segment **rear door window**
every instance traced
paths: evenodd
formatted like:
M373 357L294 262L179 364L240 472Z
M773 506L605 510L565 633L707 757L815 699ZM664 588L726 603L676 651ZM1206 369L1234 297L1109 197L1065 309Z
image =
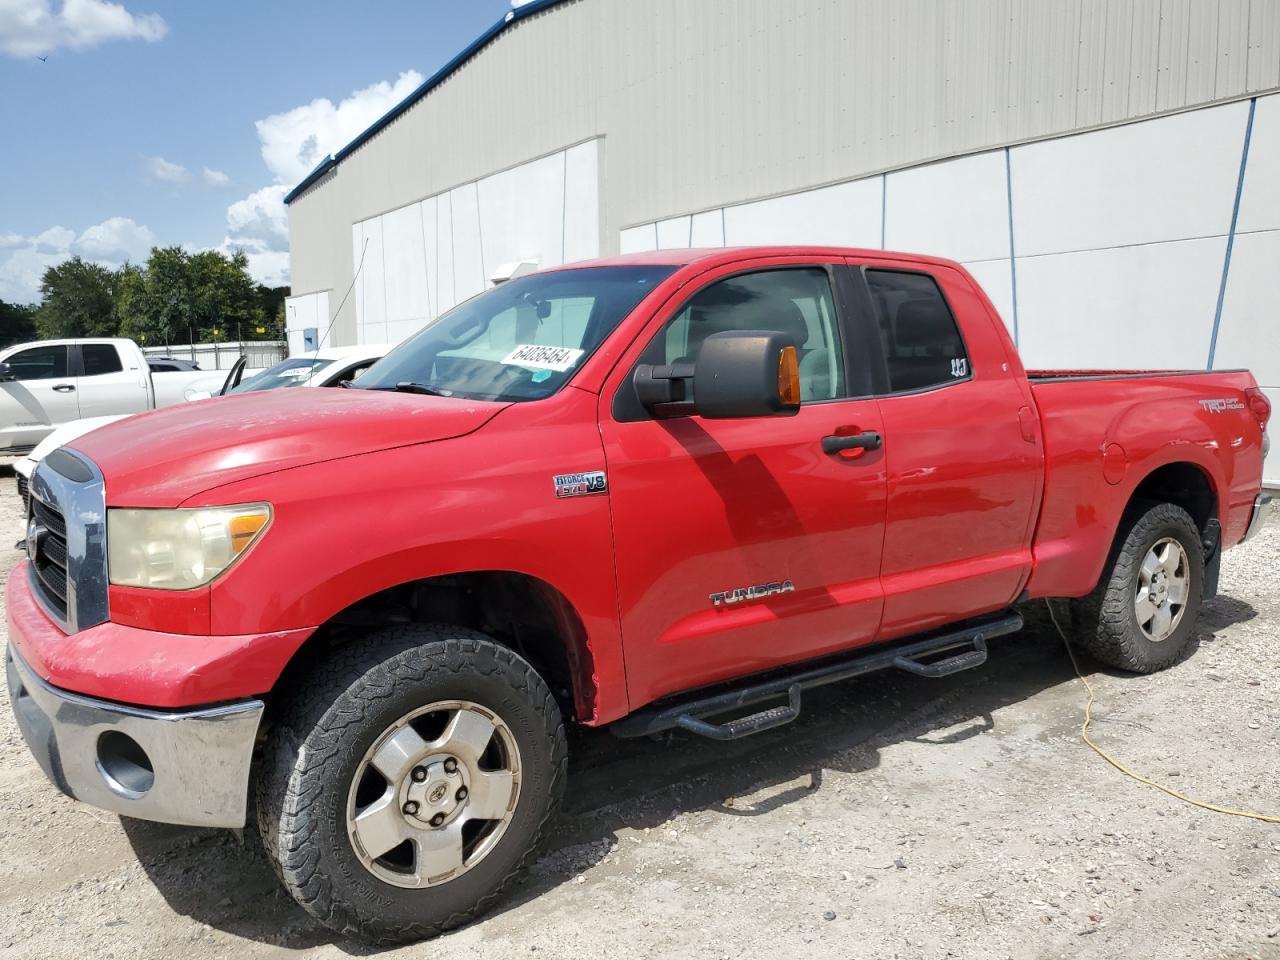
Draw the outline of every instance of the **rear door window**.
M865 275L886 363L890 392L921 390L967 379L972 371L966 348L953 315L935 279L927 274L884 270L866 270Z
M81 349L84 376L93 376L121 372L123 368L117 349L109 344L82 344Z

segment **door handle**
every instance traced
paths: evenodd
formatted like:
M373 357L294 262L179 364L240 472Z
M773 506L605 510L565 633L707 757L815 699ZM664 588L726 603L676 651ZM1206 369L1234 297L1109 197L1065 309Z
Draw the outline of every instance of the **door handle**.
M825 453L832 454L855 449L872 450L880 448L882 444L882 438L880 433L873 431L869 431L846 436L836 435L827 436L822 439L822 448Z
M52 389L57 392L74 392L76 388L71 384L60 384L52 386Z

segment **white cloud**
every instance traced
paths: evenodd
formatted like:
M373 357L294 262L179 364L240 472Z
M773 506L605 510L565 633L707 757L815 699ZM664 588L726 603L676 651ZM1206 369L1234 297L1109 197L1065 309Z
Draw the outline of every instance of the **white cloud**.
M117 266L126 261L138 262L145 261L156 242L153 232L147 227L125 217L114 217L88 228L72 243L72 251L86 259L113 266Z
M231 181L229 176L224 172L204 167L202 171L202 179L207 186L218 188L229 186Z
M293 185L301 181L327 156L343 147L404 98L423 82L423 76L414 70L401 72L394 84L383 81L357 91L336 105L327 98L320 98L306 104L256 122L264 162L277 183Z
M0 247L10 251L7 256L0 256L0 300L23 303L38 301L40 280L46 269L76 255L114 269L126 261L140 262L145 260L156 240L150 228L123 217L113 217L89 227L79 234L63 226L53 226L36 235L26 236L15 234L0 235Z
M263 188L230 205L227 211L227 225L230 236L257 240L267 244L287 244L288 237L287 216L283 202L283 198L289 189L286 185L278 184Z
M15 57L32 57L46 55L59 48L82 49L115 39L139 39L152 43L164 37L169 27L158 14L132 14L122 5L101 0L66 0L55 11L53 0L0 0L0 51Z
M184 184L190 180L190 172L183 166L169 161L159 156L143 156L144 172L148 178L155 181L172 184Z

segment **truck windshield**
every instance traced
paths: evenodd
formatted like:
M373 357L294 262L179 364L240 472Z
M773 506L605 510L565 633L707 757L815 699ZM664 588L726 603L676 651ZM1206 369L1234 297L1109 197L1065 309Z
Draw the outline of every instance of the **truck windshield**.
M285 360L245 380L229 392L234 393L245 393L272 389L296 387L305 385L313 372L334 361L315 358L298 357Z
M562 386L629 312L675 268L670 266L642 266L575 268L516 278L471 299L433 321L365 372L353 386L359 389L392 390L482 400L524 401L545 398Z

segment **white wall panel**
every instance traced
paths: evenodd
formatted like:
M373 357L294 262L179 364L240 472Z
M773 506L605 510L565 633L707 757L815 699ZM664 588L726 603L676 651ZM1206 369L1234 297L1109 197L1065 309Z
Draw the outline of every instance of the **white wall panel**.
M1014 148L1011 155L1016 250L1021 256L1226 234L1229 225L1248 104L1241 102Z
M437 314L442 313L456 304L459 300L455 295L454 277L452 197L449 192L437 196L437 249L438 301L435 306Z
M1237 227L1237 231L1271 230L1280 229L1280 94L1259 98L1257 102L1247 167L1241 198L1241 205Z
M477 185L473 182L450 191L450 200L452 209L454 293L456 300L460 302L482 291L487 284L481 239L481 228L479 217Z
M1004 154L1000 151L934 164L888 175L885 186L885 247L892 250L927 253L962 261L1007 258L1009 254L1008 206Z
M570 263L600 256L600 230L599 141L593 140L568 149L565 154L565 192L563 220L563 262Z
M427 318L422 318L388 322L385 327L385 338L382 342L394 345L414 334L426 324Z
M356 327L356 343L361 342L361 330L364 314L364 287L366 276L363 269L364 249L364 222L359 222L352 225L352 261L355 272L351 284L351 298L353 305Z
M656 227L653 223L625 229L620 232L620 252L624 254L630 253L650 251L657 249L657 240Z
M428 317L437 316L440 310L439 295L439 275L438 270L439 258L438 225L439 197L431 197L419 203L423 236L424 256L428 302Z
M1202 368L1206 360L1225 246L1224 237L1017 259L1020 352L1028 366L1043 368Z
M696 248L707 247L720 247L725 245L723 228L724 220L722 210L718 209L692 215L691 236L691 246Z
M1264 461L1263 470L1263 482L1269 486L1280 486L1280 443L1273 443L1268 455ZM1273 410L1280 411L1280 387L1264 387L1263 390L1270 402Z
M1280 386L1280 230L1239 235L1235 238L1215 357L1215 368L1246 367L1252 371L1260 384Z
M867 179L725 208L725 244L731 246L747 244L828 244L879 248L881 227L881 179L875 177Z
M383 228L382 217L374 217L364 222L362 229L363 264L361 268L362 289L363 295L358 306L357 318L358 332L362 327L367 333L358 337L358 342L381 342L376 339L369 339L368 331L376 326L384 325L386 319L385 270L383 254ZM321 346L333 345L322 336Z
M993 260L967 263L963 264L985 291L1012 335L1014 331L1012 277L1009 258Z
M690 246L690 235L691 218L687 216L681 216L657 222L656 226L658 249L686 248Z
M304 331L309 328L315 328L317 338L323 336L329 325L329 291L320 292L285 298L286 340L291 355L305 351Z
M421 205L416 203L382 215L384 275L384 283L386 294L386 318L388 323L423 321L429 316L425 251L421 218Z
M483 244L484 282L499 265L518 260L533 260L544 266L560 264L564 239L565 159L563 152L512 168L479 181L477 187Z

